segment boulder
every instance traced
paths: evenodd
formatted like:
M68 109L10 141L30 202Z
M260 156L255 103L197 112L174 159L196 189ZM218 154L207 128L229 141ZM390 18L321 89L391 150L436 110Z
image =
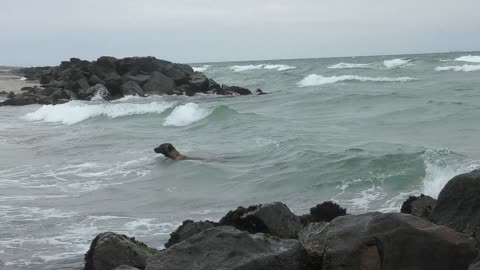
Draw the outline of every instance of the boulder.
M122 76L122 81L124 82L131 81L135 82L139 85L141 86L145 84L149 79L151 77L148 75L142 74L134 75L128 74L126 74Z
M141 269L145 269L146 260L154 254L155 254L156 250L151 248L144 244L124 235L120 235L112 232L105 232L107 233L102 233L96 236L92 242L90 248L85 256L85 263L84 270L112 270L119 266L124 265L135 267Z
M429 220L429 219L431 215L432 211L436 204L436 200L432 197L422 194L418 197L414 196L409 196L409 198L402 204L401 211L403 213L410 214Z
M305 268L302 261L304 252L298 240L290 239L281 239L263 234L252 234L227 226L222 226L205 230L165 250L159 252L147 260L146 270L195 270L199 269L234 270L295 270Z
M198 233L208 229L212 228L216 225L212 222L208 221L201 221L195 222L191 220L186 220L170 235L170 239L168 241L165 245L166 249L167 248L175 244L185 240Z
M170 64L166 66L163 72L163 74L175 81L178 84L182 84L187 82L189 78L189 75L183 71L183 69L177 64Z
M195 92L205 92L209 90L210 82L210 80L204 74L199 72L195 72L189 81L189 85L191 85Z
M314 207L310 209L310 214L302 216L301 219L303 224L306 224L310 222L320 222L324 221L329 222L338 216L342 216L346 215L346 209L342 208L337 204L331 201L329 201L319 204Z
M5 106L19 106L35 104L37 103L37 99L33 97L29 96L20 95L16 95L12 98L10 98L0 103L0 105Z
M285 204L278 202L273 202L275 203L264 204L256 206L251 206L247 208L239 207L235 210L230 212L220 220L219 224L222 225L233 226L238 229L247 231L251 233L260 233L258 232L266 233L283 238L297 238L298 233L302 227L300 218L293 214Z
M103 84L104 86L105 82L106 81L101 80L99 77L94 74L89 78L88 82L90 86L93 86L97 84Z
M153 72L148 80L143 87L143 88L146 93L153 94L164 94L173 90L175 86L175 82L170 78L166 76L159 72Z
M469 173L459 175L450 180L441 191L439 195L434 209L431 215L431 219L434 223L447 226L458 231L473 235L476 235L478 241L480 238L480 168Z
M443 226L436 225L418 217L411 215L399 213L384 214L380 213L368 213L361 215L349 215L336 218L325 226L321 225L311 224L300 232L300 241L307 252L310 262L319 269L395 270L399 269L420 270L428 269L443 270L466 270L470 264L477 256L474 239ZM317 230L311 226L316 226Z
M87 90L90 86L89 81L85 78L83 78L76 81L75 82L73 86L73 91L78 93L78 92Z
M30 91L34 89L33 87L27 86L25 87L23 87L19 90L24 91Z
M228 87L228 90L236 93L240 95L252 95L252 92L249 90L248 89L237 86L232 86Z
M138 83L137 83L133 81L127 81L127 82L122 84L121 87L122 94L126 96L127 95L141 96L145 96L145 93Z

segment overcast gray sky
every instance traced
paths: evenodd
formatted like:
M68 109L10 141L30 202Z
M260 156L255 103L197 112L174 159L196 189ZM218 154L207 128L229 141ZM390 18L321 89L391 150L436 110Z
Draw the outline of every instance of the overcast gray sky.
M151 55L176 62L192 62L323 57L480 50L480 0L299 0L295 1L279 0L110 0L0 0L0 65L56 65L62 60L74 57L91 60L103 55L110 55L118 57Z

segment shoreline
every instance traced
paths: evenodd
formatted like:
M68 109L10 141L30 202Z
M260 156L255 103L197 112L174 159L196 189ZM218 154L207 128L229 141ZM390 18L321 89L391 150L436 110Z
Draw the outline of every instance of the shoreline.
M28 87L39 86L39 81L31 81L21 80L22 76L15 73L11 70L0 69L0 92L7 92L7 94L0 94L0 102L7 99L8 93L13 92L15 95L23 93L20 89L24 87Z

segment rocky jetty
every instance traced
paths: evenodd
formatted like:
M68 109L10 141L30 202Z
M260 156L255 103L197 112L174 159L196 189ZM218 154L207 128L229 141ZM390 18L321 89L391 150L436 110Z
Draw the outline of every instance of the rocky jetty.
M200 72L196 72L188 65L175 63L150 57L132 57L120 59L107 56L103 56L92 62L72 57L69 61L63 61L59 66L51 67L36 67L19 69L15 71L31 81L38 81L42 87L25 87L21 93L9 95L8 100L4 101L0 105L56 104L74 100L89 100L95 97L107 100L117 99L129 95L145 96L152 95L185 95L192 96L198 93L207 93L221 95L252 95L250 90L237 86L221 85Z
M331 201L312 207L309 214L297 216L283 203L277 202L238 208L227 213L219 222L187 220L174 232L163 250L154 250L125 236L109 233L101 234L95 238L86 256L85 270L141 269L152 270L236 269L263 270L288 270L395 270L400 269L423 270L427 269L450 270L480 269L479 242L480 212L480 170L454 177L440 193L438 200L424 195L408 198L402 206L401 213L387 213L373 212L357 215L348 215L346 210Z

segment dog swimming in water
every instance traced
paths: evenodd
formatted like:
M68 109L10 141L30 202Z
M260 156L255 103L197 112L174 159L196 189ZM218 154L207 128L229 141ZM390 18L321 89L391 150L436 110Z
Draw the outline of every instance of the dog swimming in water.
M188 157L180 153L172 144L168 143L164 143L154 149L154 152L162 154L166 157L173 160L206 160L202 158Z

